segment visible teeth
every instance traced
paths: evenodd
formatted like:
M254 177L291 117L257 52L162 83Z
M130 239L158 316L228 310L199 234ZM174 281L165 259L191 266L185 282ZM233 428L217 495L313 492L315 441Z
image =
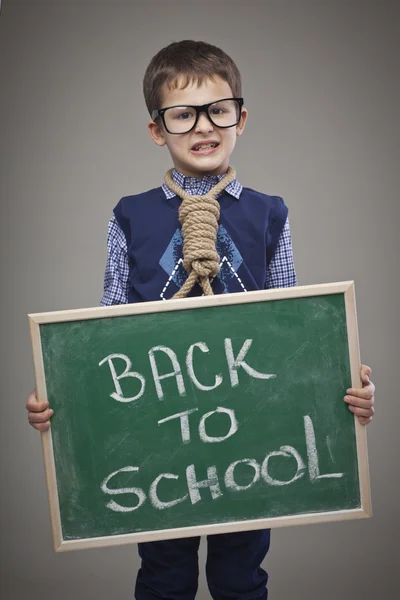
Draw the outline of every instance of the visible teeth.
M195 147L195 150L206 149L208 149L216 147L216 144L214 143L209 143L211 144L204 145L200 145Z

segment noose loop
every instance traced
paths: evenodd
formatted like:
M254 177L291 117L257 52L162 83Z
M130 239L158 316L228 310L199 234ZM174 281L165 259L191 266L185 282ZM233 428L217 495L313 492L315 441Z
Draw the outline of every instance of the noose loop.
M216 249L216 243L218 228L218 222L220 214L220 206L215 197L237 176L235 170L230 166L225 176L206 195L190 195L172 180L173 168L165 174L165 183L182 201L179 210L179 219L181 223L184 243L183 248L183 266L188 273L188 277L180 289L175 294L172 298L183 298L190 292L194 285L198 282L206 295L213 295L210 280L218 274L220 269L220 258Z

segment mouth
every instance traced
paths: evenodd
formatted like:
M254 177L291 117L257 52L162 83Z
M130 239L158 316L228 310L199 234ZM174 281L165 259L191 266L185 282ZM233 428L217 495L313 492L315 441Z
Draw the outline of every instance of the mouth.
M209 154L214 151L219 147L219 143L214 141L209 141L211 142L199 143L192 146L191 151L198 154Z

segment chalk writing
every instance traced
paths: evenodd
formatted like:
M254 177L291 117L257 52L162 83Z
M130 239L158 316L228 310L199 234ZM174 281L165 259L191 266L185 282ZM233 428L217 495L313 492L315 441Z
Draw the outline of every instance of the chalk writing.
M255 458L246 458L235 461L228 465L223 477L224 484L227 490L237 492L248 490L259 482L272 486L281 486L290 485L305 475L307 467L299 452L293 446L285 445L278 450L268 453L260 464ZM189 500L193 506L202 500L200 490L209 489L212 500L216 500L223 495L216 466L212 465L207 468L207 478L200 481L197 477L194 463L186 467L185 477L188 493L181 497L170 501L159 500L157 489L159 482L163 479L179 479L179 475L172 473L162 473L156 477L150 487L149 498L152 505L155 509L162 510L174 506L179 503ZM111 510L117 512L129 512L139 509L146 500L146 495L142 488L126 488L110 489L107 485L111 478L120 473L127 472L134 472L139 473L139 467L127 466L107 476L101 485L102 492L111 495L127 494L132 493L137 496L138 502L130 507L122 506L113 500L106 505ZM310 434L313 429L313 424L309 415L303 417L308 461L308 474L311 482L321 478L337 478L342 477L344 473L336 473L319 475L318 458L315 436ZM269 474L269 463L272 457L288 460L294 460L297 468L294 476L285 481L274 478ZM240 464L248 465L254 472L252 480L246 485L238 484L235 480L235 469Z
M120 402L131 402L137 400L143 396L146 383L145 378L141 373L131 371L132 364L130 358L123 354L114 353L109 355L99 362L99 367L108 362L115 391L110 393L110 397ZM168 378L175 378L179 395L186 396L186 390L181 367L176 353L169 347L162 345L151 347L148 353L153 379L158 399L164 400L164 393L161 382ZM233 351L232 340L227 337L224 341L225 356L229 372L231 386L235 387L239 385L238 369L241 368L253 378L267 380L276 377L276 374L269 374L259 372L246 363L244 359L251 347L253 340L248 338L243 344L236 357ZM223 374L216 374L213 385L206 385L200 382L195 374L194 363L194 349L198 348L202 353L209 353L208 345L202 341L191 344L186 355L186 366L188 377L199 390L206 391L212 391L223 383ZM136 378L140 383L140 391L133 397L125 398L119 381L127 377ZM162 351L169 359L173 370L160 375L156 357ZM123 360L125 364L125 370L118 376L114 363L115 359Z
M303 458L297 449L287 444L267 453L261 460L247 457L227 464L223 474L219 473L216 464L206 467L205 473L197 473L195 464L188 464L182 473L167 472L158 474L149 486L147 494L142 487L109 487L109 482L115 478L120 482L127 478L130 482L133 474L140 479L140 465L125 466L106 476L100 486L103 493L109 496L134 495L136 499L127 505L126 496L123 505L112 498L106 505L110 511L125 513L136 511L148 501L157 510L165 510L185 502L197 505L207 493L214 502L225 494L243 492L258 484L279 487L292 485L307 474L311 483L322 479L343 477L343 473L320 473L314 426L310 416L306 414L303 418L304 437L307 458ZM177 439L177 443L190 444L195 434L205 444L223 443L238 432L240 425L233 408L217 406L214 410L206 412L200 416L196 434L191 423L191 415L199 411L199 407L182 410L158 420L157 426L169 427L172 438L177 432L175 421L179 421L180 435ZM118 402L128 403L140 400L144 395L146 388L146 379L144 375L132 369L132 360L123 353L110 354L99 362L99 366L108 364L114 389L109 396ZM162 382L170 377L175 380L177 392L181 398L186 396L186 388L182 369L176 353L173 349L164 345L155 345L147 352L157 399L162 401L166 398ZM251 378L267 381L276 378L277 374L258 372L245 361L252 345L253 339L245 339L238 352L234 352L232 338L225 338L223 345L231 388L239 386L239 373L241 368ZM185 365L188 378L199 391L211 393L225 382L222 373L213 373L208 382L200 381L196 374L195 357L200 352L205 355L210 352L206 342L200 341L190 345L186 353ZM177 497L160 498L159 486L163 480L164 495L170 480L182 480L187 492ZM278 479L271 474L271 463L289 462L294 473L290 478ZM129 377L138 383L137 393L133 396L125 397L120 382ZM223 424L224 434L212 435L206 429L216 416ZM246 483L236 481L236 472L239 466L252 476ZM162 353L169 359L171 370L161 371L158 359ZM116 365L123 361L123 370L119 374Z
M131 402L136 400L143 396L145 389L145 378L139 373L130 371L132 364L130 359L126 356L122 354L111 354L98 363L100 366L107 362L108 362L114 384L116 391L110 394L111 398L112 398L119 402ZM127 398L123 396L122 389L119 380L129 377L138 379L140 383L140 391L135 396ZM123 373L118 376L113 361L116 359L122 359L125 363L125 369Z

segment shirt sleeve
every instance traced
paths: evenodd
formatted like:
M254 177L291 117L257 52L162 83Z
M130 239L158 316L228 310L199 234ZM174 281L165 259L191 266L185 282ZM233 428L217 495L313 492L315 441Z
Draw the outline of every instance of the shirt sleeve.
M128 285L129 265L128 260L126 238L114 215L109 222L108 226L107 245L108 252L104 278L104 290L102 299L99 306L107 306L128 303Z
M290 229L288 217L281 233L276 250L267 268L266 289L289 287L293 287L297 285L297 279L294 264Z

